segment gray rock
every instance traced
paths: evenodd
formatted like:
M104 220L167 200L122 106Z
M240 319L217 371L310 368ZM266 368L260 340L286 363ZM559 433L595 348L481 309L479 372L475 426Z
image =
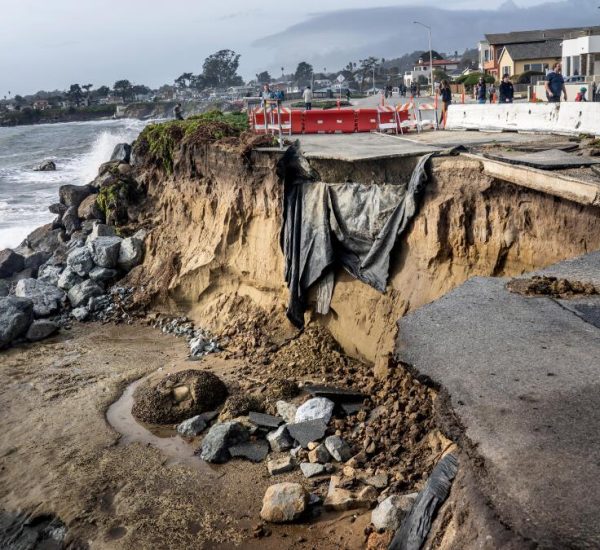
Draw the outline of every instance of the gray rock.
M331 418L334 407L334 403L330 399L319 397L321 398L313 398L308 400L297 409L295 417L295 423L298 423L313 420L322 419L327 424Z
M270 446L272 451L277 452L281 452L286 451L292 448L293 444L293 439L289 434L286 425L282 425L276 430L272 431L267 434L266 438Z
M114 269L111 269L97 266L92 269L89 274L89 278L97 282L104 282L112 280L118 275L118 271Z
M54 334L59 331L59 326L55 323L51 321L47 320L36 320L30 325L25 337L30 341L34 342L42 340Z
M81 224L78 213L78 210L76 206L70 206L67 210L63 216L61 221L67 235L72 235L74 232L80 230Z
M228 449L230 447L246 441L250 438L248 431L241 423L232 421L231 422L219 423L213 425L205 437L200 448L200 457L207 462L216 463L222 463L227 461L231 456Z
M84 279L69 267L68 267L59 275L57 286L65 291L69 291L73 287L83 282Z
M309 461L312 463L317 463L324 464L329 462L331 457L330 454L324 444L319 444L315 449L311 450L308 454Z
M9 293L10 287L9 282L3 279L0 279L0 298L3 297L7 296Z
M88 241L87 246L90 253L95 264L101 267L110 268L115 268L117 265L122 239L119 237L98 237Z
M51 160L48 160L43 162L32 170L37 171L54 171L56 170L56 166L55 162Z
M326 469L323 464L313 463L309 463L305 462L300 464L300 468L303 474L307 478L311 478L316 476L326 474Z
M84 220L81 225L81 233L86 237L90 235L92 231L95 224L100 223L98 219L94 219L90 220Z
M15 293L16 296L30 299L33 303L34 317L47 317L60 310L65 295L62 290L48 283L31 278L27 278L19 281L16 286Z
M90 298L100 296L103 294L103 289L96 283L90 280L86 280L74 286L68 291L68 297L72 307L76 308L82 305L87 305Z
M87 277L94 266L94 262L90 250L86 247L77 247L68 254L67 261L67 267L73 272L82 277Z
M267 428L278 428L285 421L280 417L262 413L254 412L249 412L249 421L257 426Z
M149 233L147 229L141 228L132 236L135 239L142 241L142 243L144 242Z
M254 441L249 441L231 446L228 450L232 458L244 458L257 463L263 461L266 457L269 451L269 444L263 440L258 440Z
M110 298L106 294L101 296L93 297L89 299L88 304L88 309L92 312L98 312L103 310L110 306L111 302Z
M24 269L31 269L37 273L42 265L46 263L51 256L50 252L44 251L38 251L24 257Z
M0 348L5 347L17 338L25 334L33 320L33 302L29 299L12 296L8 296L0 299Z
M323 419L319 419L298 423L288 424L287 429L292 438L297 441L303 448L307 448L309 443L312 442L317 441L323 438L327 429L327 425Z
M177 426L177 432L181 435L185 437L194 437L198 435L204 431L207 427L207 423L205 419L200 415L198 415L184 421Z
M262 519L269 522L278 523L290 522L299 518L304 512L306 508L308 500L307 493L300 483L279 483L268 488L263 498L263 503L260 515Z
M119 161L129 163L130 159L131 151L131 145L127 143L118 143L115 147L111 156L110 161Z
M62 245L64 244L65 238L64 230L60 228L54 228L52 224L47 224L36 229L26 237L21 246L25 246L34 251L44 250L52 253Z
M389 483L389 479L388 474L384 473L379 473L381 474L369 475L361 476L361 481L366 484L374 487L378 489L383 489L387 487Z
M97 203L97 194L92 194L85 198L81 203L78 208L77 213L79 218L87 221L104 219L104 215L102 211L99 207Z
M7 278L24 269L24 259L22 255L16 253L10 249L5 249L0 252L0 278Z
M346 442L340 437L336 435L332 435L325 439L325 445L327 450L336 461L341 462L345 462L352 457L352 452L350 448Z
M46 265L39 270L38 275L38 281L44 282L51 285L58 287L60 276L63 271L62 267L51 265Z
M291 423L295 422L295 418L297 410L297 405L281 400L276 402L276 406L277 414L284 419L286 423Z
M74 317L77 321L82 322L86 320L89 316L90 312L89 309L83 306L73 309L71 312L72 317Z
M269 474L273 476L292 471L295 467L295 463L294 459L290 456L286 456L278 459L269 460L267 463L267 467Z
M143 259L144 251L144 245L142 241L134 237L130 237L125 239L122 241L118 259L118 266L125 271L129 271L141 263Z
M383 530L396 531L399 527L405 515L410 511L418 493L414 493L407 495L394 495L390 496L384 500L372 511L371 518L371 522L374 526L376 530Z
M59 202L60 203L55 203L50 205L48 208L49 211L54 214L59 216L60 218L66 212L67 208L65 205Z
M101 223L95 223L92 228L92 230L87 239L88 244L92 240L96 239L99 237L105 237L116 236L116 231L114 227Z
M82 201L91 194L92 190L88 185L80 186L72 185L64 185L59 188L59 199L61 203L68 207L79 207Z

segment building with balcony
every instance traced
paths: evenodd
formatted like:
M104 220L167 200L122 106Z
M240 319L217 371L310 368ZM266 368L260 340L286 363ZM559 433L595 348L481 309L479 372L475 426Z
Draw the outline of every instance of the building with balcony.
M431 65L429 61L421 58L414 65L412 71L407 71L404 75L404 84L409 87L413 82L417 83L422 76L428 83L430 81ZM433 71L439 70L448 74L453 73L458 70L459 64L459 60L445 59L438 60L434 59L433 62Z
M563 74L568 77L583 76L587 80L600 82L600 27L592 27L587 29L581 29L580 31L572 32L566 35L562 43L562 53Z

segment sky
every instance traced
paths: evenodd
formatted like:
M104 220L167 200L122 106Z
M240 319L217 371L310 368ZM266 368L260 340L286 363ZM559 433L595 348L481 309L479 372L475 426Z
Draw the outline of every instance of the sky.
M301 0L290 2L269 2L249 0L211 0L5 0L0 0L0 98L9 92L25 95L39 90L66 89L72 83L111 84L122 78L154 87L171 82L183 72L201 73L203 59L219 49L228 48L242 54L240 72L247 80L265 68L278 75L282 65L291 73L300 59L321 64L343 60L345 53L359 55L378 40L380 33L376 20L370 27L346 34L329 12L365 8L414 6L425 19L429 10L439 10L440 1L394 0ZM503 0L452 0L450 10L460 10L497 9ZM396 51L386 54L391 57L425 47L425 41L407 35L406 41L397 41ZM312 23L326 19L328 27L310 38L306 30ZM520 8L541 4L540 0L516 0ZM296 29L296 41L286 39L287 29ZM356 47L355 38L361 32L361 49ZM464 47L476 47L470 36ZM356 25L360 25L360 11L356 13ZM483 28L475 34L486 32Z

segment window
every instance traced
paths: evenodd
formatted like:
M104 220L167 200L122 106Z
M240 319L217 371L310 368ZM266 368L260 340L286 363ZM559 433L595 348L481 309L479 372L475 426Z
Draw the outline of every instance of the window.
M502 76L506 74L510 76L512 76L511 66L504 66L502 69L501 74Z
M548 64L536 63L532 63L534 64L524 64L524 71L526 72L530 71L539 72L544 72L544 70L548 68Z

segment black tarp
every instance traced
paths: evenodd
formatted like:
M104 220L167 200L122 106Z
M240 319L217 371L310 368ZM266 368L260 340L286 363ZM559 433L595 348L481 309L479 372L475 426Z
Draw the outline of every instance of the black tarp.
M308 289L319 281L329 285L329 296L333 285L332 273L337 265L341 265L353 276L384 293L387 284L391 252L397 240L416 213L418 198L427 178L425 168L432 154L420 158L407 185L394 184L330 183L309 180L300 176L285 185L284 217L281 235L281 245L286 260L285 277L290 293L287 316L298 327L303 327Z

